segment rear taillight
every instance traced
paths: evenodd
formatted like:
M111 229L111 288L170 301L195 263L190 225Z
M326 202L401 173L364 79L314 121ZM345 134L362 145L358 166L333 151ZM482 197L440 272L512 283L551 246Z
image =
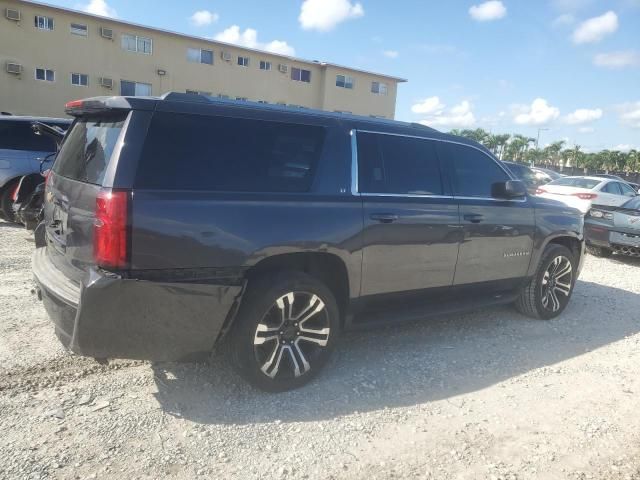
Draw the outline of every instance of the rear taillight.
M536 189L535 194L537 195L545 193L547 193L548 192L544 189L540 187L539 187L537 188Z
M97 195L94 229L94 261L99 267L121 269L128 266L129 233L129 224L128 220L130 192L122 190L103 190Z
M597 198L597 194L591 193L574 193L571 195L579 198L583 200L592 200L596 198Z
M49 180L51 176L51 169L46 169L42 174L45 179L45 188L48 186Z

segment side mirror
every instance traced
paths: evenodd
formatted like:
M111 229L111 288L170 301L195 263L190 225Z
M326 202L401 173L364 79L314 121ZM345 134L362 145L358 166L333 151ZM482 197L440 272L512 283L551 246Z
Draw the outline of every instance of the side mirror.
M526 197L527 190L523 182L516 180L509 180L505 182L497 182L492 185L492 197L500 199L510 199L521 198Z

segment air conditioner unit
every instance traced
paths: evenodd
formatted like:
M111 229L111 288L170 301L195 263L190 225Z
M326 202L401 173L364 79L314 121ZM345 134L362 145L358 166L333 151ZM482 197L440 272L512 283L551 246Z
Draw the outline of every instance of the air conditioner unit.
M226 61L230 61L232 57L230 52L223 51L221 55L223 60Z
M103 38L109 39L113 39L113 30L109 28L101 27L100 31Z
M7 73L18 75L21 74L22 70L22 65L15 63L6 62L6 69Z
M283 64L279 64L278 69L281 73L287 73L289 68L288 65Z
M5 12L5 15L7 19L14 21L20 21L21 19L21 14L19 10L11 9L7 8Z
M110 89L114 88L113 87L113 79L104 77L100 77L99 80L99 84L103 87Z

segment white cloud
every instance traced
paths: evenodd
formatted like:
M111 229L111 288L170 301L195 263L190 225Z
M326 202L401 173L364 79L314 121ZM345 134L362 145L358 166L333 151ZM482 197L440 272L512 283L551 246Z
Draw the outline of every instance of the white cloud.
M384 50L382 53L385 57L394 59L398 57L399 56L399 52L394 50Z
M592 133L596 130L595 129L594 127L586 126L584 127L580 127L578 130L579 133Z
M640 65L640 54L634 51L621 51L596 54L593 61L594 65L601 67L610 68L614 69Z
M565 117L566 123L573 125L579 125L589 123L599 119L602 117L603 113L602 109L598 108L594 109L588 109L582 108L576 110Z
M552 24L555 27L559 27L564 26L571 25L575 22L575 18L572 14L567 13L563 14L562 14L555 18Z
M305 0L302 5L298 19L303 29L308 30L315 30L323 32L330 31L340 23L350 19L358 18L364 16L364 10L361 3L353 3L349 0Z
M472 111L472 106L468 101L464 100L460 104L456 105L446 112L441 111L428 116L419 122L424 125L434 127L465 128L473 126L476 121L475 117Z
M190 18L191 22L196 26L206 26L216 22L219 20L219 16L217 13L206 10L199 10L194 13Z
M491 21L500 19L506 16L507 10L502 1L496 0L490 0L478 5L474 5L469 8L469 13L472 18L477 21Z
M90 2L82 7L82 11L96 15L107 17L116 18L117 14L116 10L109 6L105 0L91 0Z
M610 149L614 151L628 152L633 149L637 149L634 145L626 144L619 144L615 146Z
M630 126L633 128L640 128L640 101L623 104L618 107L620 114L620 119L622 123Z
M258 41L258 33L255 29L247 28L242 32L239 26L234 25L217 34L214 38L215 40L227 43L234 44L245 47L267 51L273 53L291 56L295 55L295 49L284 41L274 40L268 43L263 43Z
M525 107L523 112L515 116L514 119L515 123L522 125L544 125L559 117L560 113L558 108L548 104L547 100L540 98L536 98L529 107Z
M609 11L602 15L589 19L580 24L573 33L572 39L574 43L578 44L599 42L607 35L614 33L618 28L618 18L615 12Z
M441 102L438 96L432 96L434 97L429 97L415 104L411 108L411 112L418 114L433 114L440 115L446 106L446 105Z

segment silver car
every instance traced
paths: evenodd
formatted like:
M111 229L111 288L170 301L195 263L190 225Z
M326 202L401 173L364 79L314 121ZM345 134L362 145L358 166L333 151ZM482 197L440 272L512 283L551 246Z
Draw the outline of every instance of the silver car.
M12 206L14 193L22 176L40 171L40 161L56 151L55 141L48 137L35 134L31 127L33 122L40 122L67 130L72 120L55 118L2 115L0 119L0 214L9 221L13 221L13 213Z

